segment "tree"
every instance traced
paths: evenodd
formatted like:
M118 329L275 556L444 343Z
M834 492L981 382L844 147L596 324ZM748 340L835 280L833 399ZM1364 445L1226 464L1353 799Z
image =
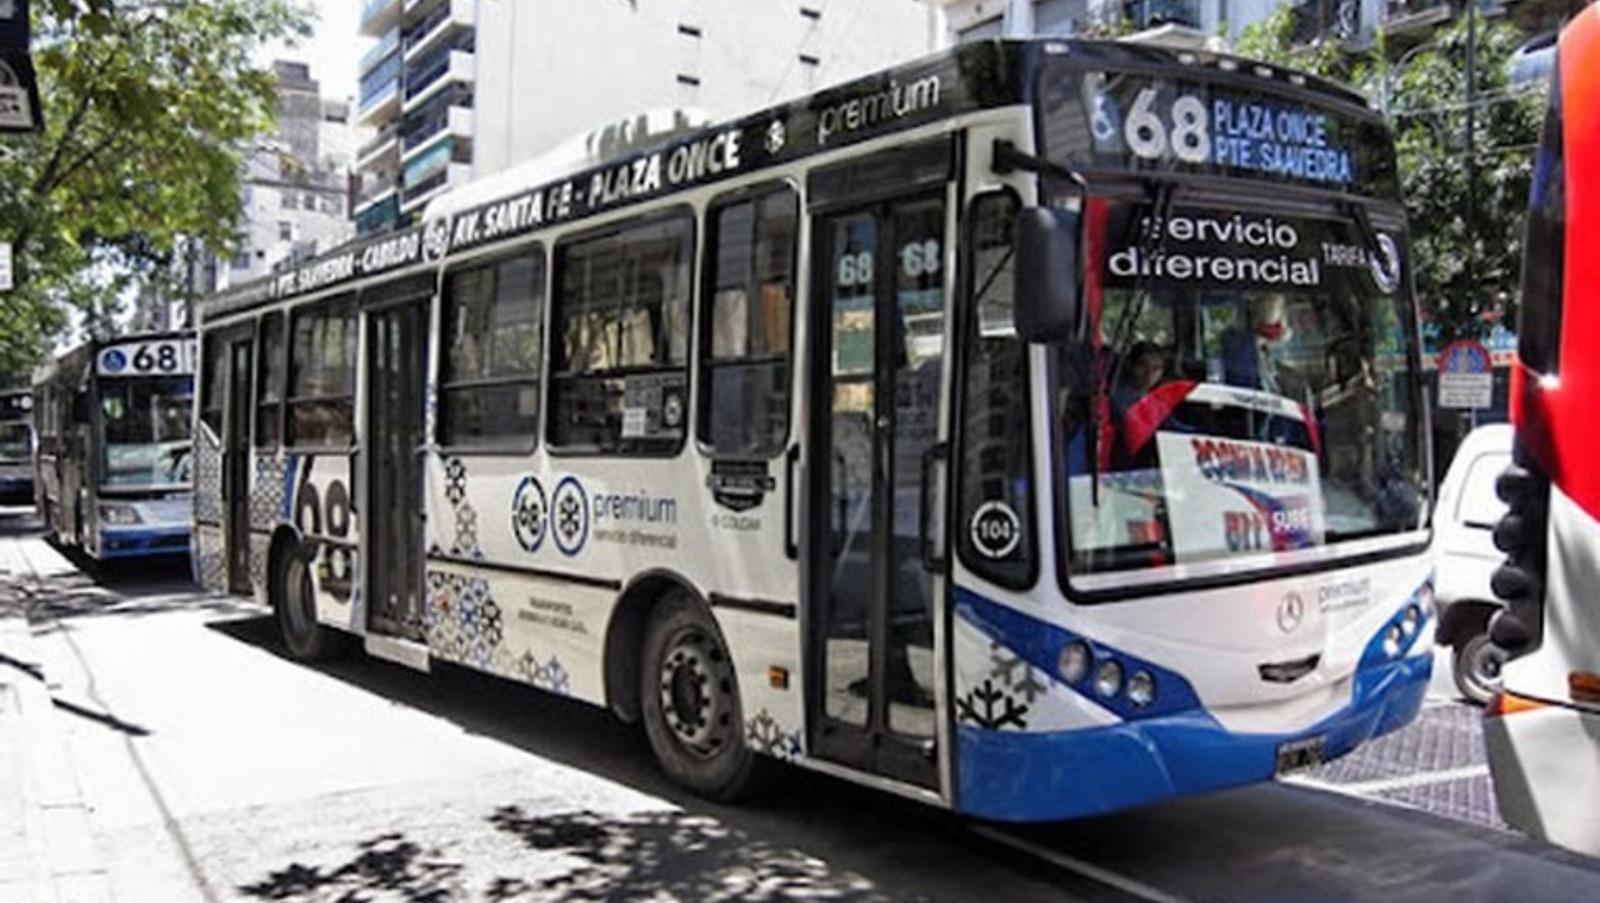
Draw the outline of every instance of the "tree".
M1402 57L1399 65L1388 61L1383 34L1367 53L1349 53L1333 42L1295 48L1291 43L1292 11L1286 8L1245 31L1238 46L1242 54L1295 67L1353 84L1377 104L1385 99L1395 133L1402 190L1410 222L1418 294L1442 341L1485 334L1497 318L1515 321L1526 205L1542 114L1541 92L1511 87L1508 78L1508 61L1525 36L1506 21L1477 18L1473 113L1476 119L1471 149L1466 146L1468 25L1465 15L1434 34L1428 44Z
M45 111L44 133L0 140L0 238L13 242L17 288L0 297L0 372L22 372L38 361L73 307L103 320L110 300L134 287L177 288L175 256L195 243L218 249L231 249L240 208L239 169L250 141L271 127L277 106L273 75L255 66L252 56L264 42L306 34L306 13L288 0L38 0L34 5L34 53Z

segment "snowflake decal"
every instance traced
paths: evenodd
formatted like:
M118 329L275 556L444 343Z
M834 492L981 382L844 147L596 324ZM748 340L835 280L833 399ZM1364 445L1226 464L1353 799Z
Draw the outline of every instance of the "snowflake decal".
M452 552L459 555L482 556L477 533L477 513L468 502L456 507L455 538Z
M548 662L542 665L536 665L531 679L534 686L545 691L565 696L571 694L570 678L566 670L557 657L552 655Z
M991 677L1007 690L1022 697L1030 706L1047 690L1046 685L1038 679L1038 675L1033 666L1018 656L1012 654L998 643L990 642Z
M1003 688L995 685L993 679L985 679L982 684L971 689L965 696L957 699L957 712L959 720L968 721L986 729L999 730L1009 726L1019 730L1026 729L1027 723L1024 717L1030 708L1028 704L1019 702Z
M446 495L452 506L460 506L465 498L466 469L464 464L460 458L453 457L446 460L445 465L445 489Z

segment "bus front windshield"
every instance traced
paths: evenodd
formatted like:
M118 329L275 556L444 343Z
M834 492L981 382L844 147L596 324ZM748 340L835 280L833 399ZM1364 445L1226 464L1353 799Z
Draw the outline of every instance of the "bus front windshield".
M28 461L31 453L30 428L26 422L5 422L0 424L0 463L14 463Z
M1235 571L1251 556L1269 566L1279 555L1419 529L1425 508L1420 399L1414 364L1415 318L1405 276L1402 233L1370 230L1352 220L1180 207L1155 222L1148 205L1097 201L1104 216L1097 290L1091 292L1087 340L1057 348L1056 407L1064 435L1070 556L1075 574L1177 565Z
M100 410L104 442L102 485L110 487L175 487L188 485L191 477L190 437L193 394L191 379L185 377L109 379L100 384Z

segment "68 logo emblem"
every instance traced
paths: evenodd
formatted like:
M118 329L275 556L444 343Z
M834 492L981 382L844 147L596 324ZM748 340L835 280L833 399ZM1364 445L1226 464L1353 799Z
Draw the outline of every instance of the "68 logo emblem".
M511 510L513 532L520 546L527 552L535 552L541 546L547 532L548 518L548 507L545 492L536 477L526 476L519 484L513 496Z

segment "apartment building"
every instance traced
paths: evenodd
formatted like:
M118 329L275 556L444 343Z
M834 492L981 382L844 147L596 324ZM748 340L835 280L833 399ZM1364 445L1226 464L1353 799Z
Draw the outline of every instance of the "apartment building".
M692 107L715 119L728 117L927 53L945 39L941 13L920 0L588 0L578 3L543 0L367 0L360 31L374 42L361 61L357 119L377 132L357 153L361 183L354 218L363 235L410 221L430 199L452 187L502 171L544 153L577 134L651 110Z
M348 101L325 97L306 63L280 60L273 64L279 95L278 125L275 133L259 137L247 154L241 179L242 203L238 251L232 258L215 261L202 289L216 290L264 276L283 263L306 259L350 239L355 232L350 221L351 180L354 147L360 140L361 130L352 123Z

